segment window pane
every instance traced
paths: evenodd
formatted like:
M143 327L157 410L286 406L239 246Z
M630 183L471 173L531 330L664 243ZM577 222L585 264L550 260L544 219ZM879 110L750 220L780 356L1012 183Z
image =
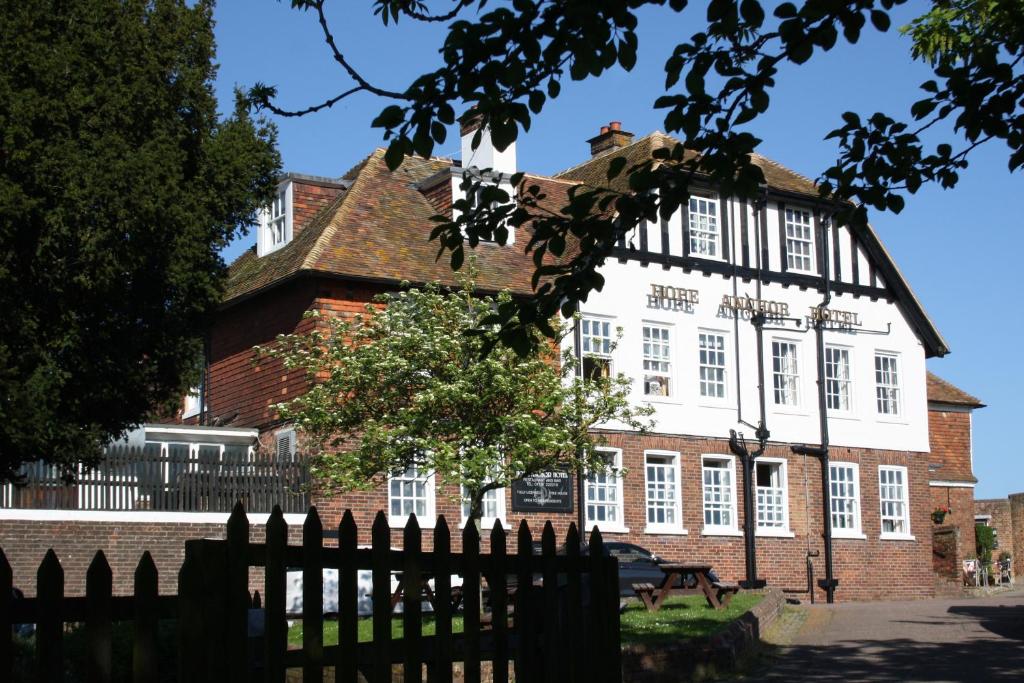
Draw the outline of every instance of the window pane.
M708 332L699 332L699 387L701 396L720 399L726 397L726 364L725 341L724 335Z
M794 270L813 272L813 235L812 218L809 211L787 208L785 212L787 267Z
M697 197L691 197L689 205L689 251L691 255L718 257L720 253L719 244L718 203L716 199Z
M772 341L773 383L774 404L794 406L799 405L799 375L797 345L792 342Z
M671 359L670 332L668 328L644 325L643 330L643 365L645 374L644 381L644 395L661 396L669 396L671 380Z

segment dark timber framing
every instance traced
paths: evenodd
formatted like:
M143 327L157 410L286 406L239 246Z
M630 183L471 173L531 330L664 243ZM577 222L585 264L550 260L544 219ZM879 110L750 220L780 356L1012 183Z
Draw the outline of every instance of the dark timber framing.
M785 219L785 213L786 207L783 202L778 202L779 239L780 245L781 271L788 272L788 258ZM765 262L766 266L768 262L766 258Z
M661 251L662 255L666 256L670 255L670 246L669 221L664 218L660 218L661 238ZM664 269L670 268L670 264L664 263L662 265Z
M748 227L747 204L746 199L740 200L740 222L741 238L742 266L747 269L750 265L749 258L749 244Z
M687 201L680 204L680 211L682 227L682 238L683 242L682 247L683 254L688 257L690 253L689 217L689 202Z
M628 249L615 249L611 255L621 261L639 261L645 263L651 262L683 269L687 271L696 270L708 274L716 274L731 278L735 274L742 279L758 279L758 272L756 268L746 268L717 260L686 256L670 255L650 253L643 255ZM760 277L764 283L777 283L786 286L796 286L808 289L820 289L821 278L817 275L792 272L783 272L762 270ZM848 283L836 283L831 290L876 299L894 299L893 294L884 288L876 288Z
M768 219L767 204L766 202L760 206L761 211L759 223L761 247L761 269L766 271L770 269L767 223ZM756 277L757 268L754 271Z
M832 247L834 266L833 270L834 276L834 282L842 282L841 255L841 250L839 240L839 229L837 224L833 223L831 228L832 236Z

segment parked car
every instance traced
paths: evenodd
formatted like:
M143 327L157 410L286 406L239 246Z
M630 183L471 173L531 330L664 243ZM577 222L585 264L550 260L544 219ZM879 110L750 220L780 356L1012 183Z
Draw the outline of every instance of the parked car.
M633 583L650 583L657 587L665 581L665 575L658 565L667 561L653 552L635 544L625 542L611 541L603 544L605 553L618 559L619 563L619 593L621 597L635 597ZM696 587L696 578L691 574L682 576L674 587ZM719 581L713 570L710 574L713 581ZM583 552L587 553L588 549L584 547Z

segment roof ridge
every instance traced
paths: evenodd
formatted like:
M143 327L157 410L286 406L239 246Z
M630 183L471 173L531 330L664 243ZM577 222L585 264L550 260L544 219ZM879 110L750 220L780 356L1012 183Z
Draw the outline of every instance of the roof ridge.
M801 173L790 168L777 161L758 152L754 151L751 155L752 160L758 159L770 164L788 173L790 173L807 182L816 188L818 187L817 183Z
M602 154L596 157L592 157L581 162L575 165L560 171L552 175L552 179L559 179L559 176L565 175L569 173L612 154L618 153L631 148L656 136L661 136L665 137L665 134L660 131L654 131L629 144L610 151L606 154Z
M307 252L301 264L301 269L314 269L327 244L330 243L337 231L338 219L349 205L348 198L357 194L357 189L361 190L363 175L370 161L376 158L382 158L384 154L383 148L376 148L360 162L359 168L348 189L343 195L342 200L333 211L324 213L330 215L313 245Z

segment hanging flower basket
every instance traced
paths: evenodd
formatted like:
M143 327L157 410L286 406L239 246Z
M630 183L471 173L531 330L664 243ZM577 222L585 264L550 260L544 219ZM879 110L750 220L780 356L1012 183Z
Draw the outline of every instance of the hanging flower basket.
M935 509L931 514L931 518L934 523L938 525L943 523L945 519L946 515L952 512L951 508L943 506Z

